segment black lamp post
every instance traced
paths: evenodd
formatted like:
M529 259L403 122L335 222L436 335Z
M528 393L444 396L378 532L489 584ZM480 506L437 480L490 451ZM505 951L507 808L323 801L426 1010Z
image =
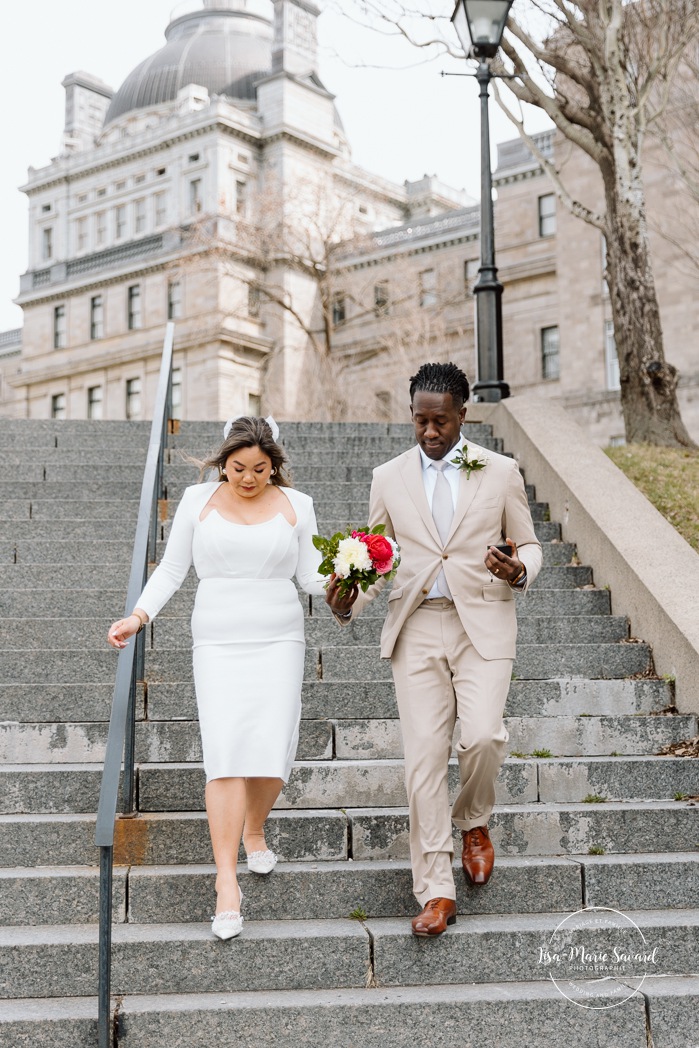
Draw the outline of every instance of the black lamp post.
M480 89L481 111L481 183L480 268L474 291L476 298L476 333L478 368L478 380L473 387L473 394L481 401L498 401L510 395L509 385L504 381L502 325L502 285L498 279L495 263L494 228L489 132L488 87L493 75L488 61L494 57L499 47L512 0L457 0L452 22L466 54L477 58L479 63L476 75Z

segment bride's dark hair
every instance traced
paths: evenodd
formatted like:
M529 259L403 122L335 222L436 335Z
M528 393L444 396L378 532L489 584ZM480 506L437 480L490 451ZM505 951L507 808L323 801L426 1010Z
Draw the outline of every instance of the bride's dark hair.
M251 416L242 416L233 422L229 433L218 450L205 460L201 465L200 482L209 470L214 469L218 471L218 481L228 481L226 475L222 472L229 455L242 448L258 447L271 460L273 471L270 482L275 485L283 487L292 487L291 481L285 469L287 458L282 448L275 440L270 427L264 418Z

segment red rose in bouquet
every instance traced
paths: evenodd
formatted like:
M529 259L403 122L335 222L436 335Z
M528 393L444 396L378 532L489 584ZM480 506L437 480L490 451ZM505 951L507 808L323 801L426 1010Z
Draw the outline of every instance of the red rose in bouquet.
M380 534L366 534L358 533L357 537L367 546L373 565L379 575L384 575L391 571L393 566L394 550L392 545L387 538Z

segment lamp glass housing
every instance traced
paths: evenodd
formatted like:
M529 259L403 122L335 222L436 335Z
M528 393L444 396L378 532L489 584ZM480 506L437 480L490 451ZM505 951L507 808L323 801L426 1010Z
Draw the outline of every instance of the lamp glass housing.
M490 58L494 57L500 44L508 14L514 0L458 0L452 19L455 30L466 53L472 52L477 57Z

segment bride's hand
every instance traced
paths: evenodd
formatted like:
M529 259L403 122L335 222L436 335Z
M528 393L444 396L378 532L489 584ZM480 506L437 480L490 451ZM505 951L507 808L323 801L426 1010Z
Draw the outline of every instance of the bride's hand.
M141 620L139 616L133 614L127 617L115 621L110 628L108 632L107 641L109 645L118 650L123 649L130 638L137 633L141 625Z

